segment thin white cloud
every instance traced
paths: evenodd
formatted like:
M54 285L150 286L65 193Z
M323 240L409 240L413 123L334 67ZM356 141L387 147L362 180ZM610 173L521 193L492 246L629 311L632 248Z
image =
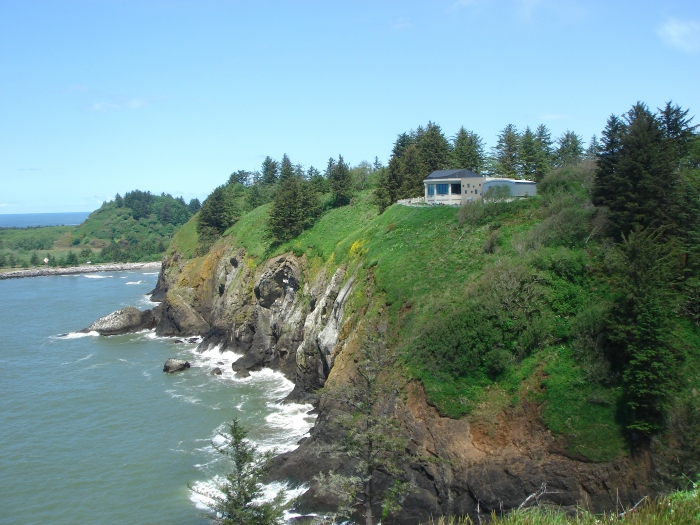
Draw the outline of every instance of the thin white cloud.
M690 54L700 53L700 22L689 20L683 20L675 18L670 18L667 22L657 29L657 33L666 44L679 50Z
M89 111L96 112L101 112L125 110L133 110L141 108L147 105L148 101L142 98L131 98L117 97L113 99L90 103L86 107Z
M0 203L0 208L8 207L9 205L10 204L4 203Z

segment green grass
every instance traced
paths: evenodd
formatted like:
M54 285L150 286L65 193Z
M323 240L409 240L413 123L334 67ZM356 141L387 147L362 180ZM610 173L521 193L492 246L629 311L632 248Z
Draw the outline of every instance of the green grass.
M196 251L199 239L196 227L197 224L195 215L188 220L174 235L168 250L171 253L176 251L188 258L192 257Z
M596 461L609 461L629 452L629 446L616 420L616 412L621 399L622 389L598 385L587 380L568 349L563 346L553 349L545 355L546 363L543 369L545 376L543 380L544 390L539 399L545 403L542 418L548 428L561 437L563 445L569 453Z

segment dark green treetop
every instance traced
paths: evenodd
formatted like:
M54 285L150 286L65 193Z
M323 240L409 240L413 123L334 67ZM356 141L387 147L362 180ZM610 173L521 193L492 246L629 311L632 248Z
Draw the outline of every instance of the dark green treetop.
M468 169L478 174L483 170L485 160L484 143L483 139L477 134L467 130L461 126L453 141L453 145L451 153L450 166L451 169Z

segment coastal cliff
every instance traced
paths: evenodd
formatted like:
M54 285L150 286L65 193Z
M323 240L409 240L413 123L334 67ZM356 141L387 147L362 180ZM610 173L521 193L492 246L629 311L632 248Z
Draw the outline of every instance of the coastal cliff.
M658 444L641 440L630 446L614 416L620 392L614 384L590 379L570 348L580 343L574 336L561 335L579 322L582 295L593 286L588 255L579 248L558 248L542 254L526 246L543 215L538 202L509 204L502 216L474 225L462 225L453 209L425 209L394 206L379 216L367 199L325 214L312 229L285 245L271 246L259 228L267 210L263 206L245 216L203 255L196 255L196 237L178 232L164 257L153 300L161 302L153 311L156 333L167 336L202 336L201 349L216 347L243 355L232 367L241 376L266 366L281 371L296 385L288 400L313 403L319 416L313 429L296 450L277 457L273 477L310 485L299 504L300 511L329 511L335 502L320 494L313 477L322 471L352 472L352 461L318 451L341 437L334 423L339 408L324 398L324 386L344 384L355 374L358 350L369 337L380 338L401 352L395 371L402 379L394 395L380 410L393 417L407 443L398 478L412 485L399 513L383 521L410 525L424 522L431 516L468 514L475 517L518 507L529 495L540 492L541 500L569 509L580 507L599 512L634 503L665 488L664 468L673 461L658 451ZM453 379L434 363L419 360L426 345L435 340L448 350L452 343L444 337L460 330L454 312L464 318L463 304L487 320L503 317L504 335L524 348L517 358L490 353L483 358L488 373L477 384L468 377ZM376 486L388 486L392 477L376 471ZM552 325L540 313L552 308Z

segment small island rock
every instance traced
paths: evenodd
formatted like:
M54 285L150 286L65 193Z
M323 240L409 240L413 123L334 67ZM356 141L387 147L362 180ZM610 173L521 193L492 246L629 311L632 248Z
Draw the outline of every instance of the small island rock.
M222 375L222 371L221 368L217 367L216 367L211 371L211 375Z
M169 358L166 362L164 366L163 371L167 373L172 373L184 370L190 368L190 364L187 360L173 358Z
M145 329L150 329L155 327L156 319L152 310L141 311L132 306L128 306L98 319L89 327L81 331L84 332L96 331L101 335L117 335L134 332Z

